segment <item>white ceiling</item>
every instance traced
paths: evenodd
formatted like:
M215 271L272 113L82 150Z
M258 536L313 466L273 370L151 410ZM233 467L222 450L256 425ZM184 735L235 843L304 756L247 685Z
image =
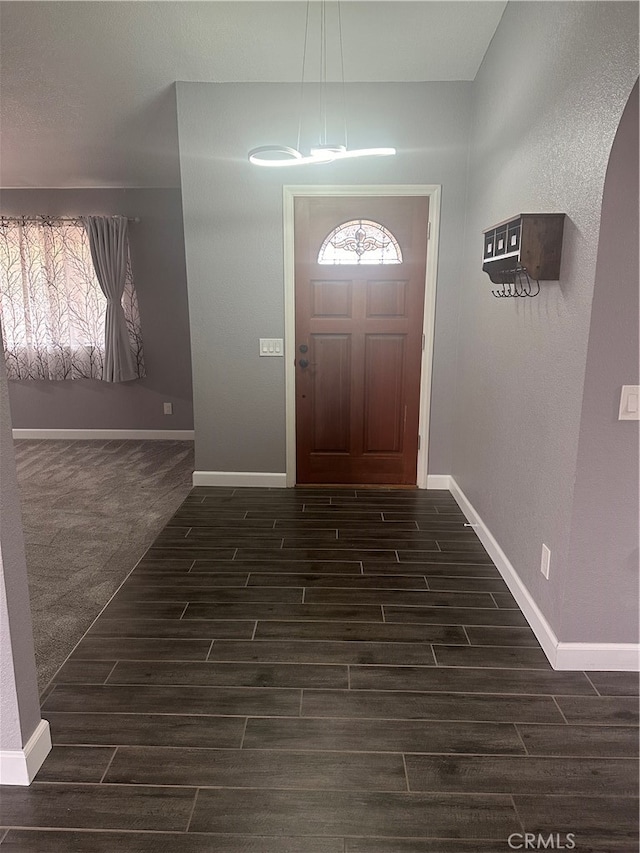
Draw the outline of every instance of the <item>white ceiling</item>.
M175 106L171 84L175 81L300 81L307 2L266 0L143 2L14 2L3 0L0 4L0 127L2 131L0 185L4 187L167 186L177 185ZM474 79L507 2L431 2L427 0L345 0L341 3L346 80L351 81L437 81ZM319 4L312 4L306 79L319 79ZM327 2L328 78L337 79L339 72L335 3Z

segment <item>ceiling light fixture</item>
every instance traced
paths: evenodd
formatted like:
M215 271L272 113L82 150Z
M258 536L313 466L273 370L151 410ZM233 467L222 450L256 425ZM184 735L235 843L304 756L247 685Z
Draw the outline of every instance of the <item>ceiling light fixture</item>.
M283 145L267 145L256 147L249 152L248 159L252 164L274 168L297 166L309 164L327 164L340 160L376 156L390 156L396 154L396 149L391 147L367 148L348 150L346 115L346 103L341 9L340 0L336 1L339 39L342 93L344 134L344 144L328 143L327 138L327 49L326 26L326 0L321 0L320 9L320 90L319 143L311 147L308 155L303 155L300 150L300 144L302 125L302 110L309 37L311 0L307 0L307 4L300 98L300 111L297 142L297 148Z

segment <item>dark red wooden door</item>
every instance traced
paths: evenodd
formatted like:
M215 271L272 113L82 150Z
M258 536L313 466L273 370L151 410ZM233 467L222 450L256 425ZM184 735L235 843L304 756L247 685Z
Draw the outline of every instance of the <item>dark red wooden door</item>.
M416 485L421 362L428 219L428 199L420 197L330 198L295 198L296 397L297 483ZM324 241L338 225L351 221L363 221L352 263L322 264L317 260ZM368 237L377 233L371 222L378 223L395 237L402 257L402 263L365 263L383 252L366 251Z

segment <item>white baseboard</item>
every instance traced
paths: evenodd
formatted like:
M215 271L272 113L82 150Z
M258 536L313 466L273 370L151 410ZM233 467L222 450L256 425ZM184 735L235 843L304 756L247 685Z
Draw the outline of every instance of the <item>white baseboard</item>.
M559 642L557 646L554 668L560 670L605 671L640 671L640 644L607 644L571 643Z
M474 527L476 533L498 569L532 629L553 668L557 670L636 671L640 668L640 644L590 643L574 643L560 642L540 609L489 529L454 479L450 477L450 490L465 516Z
M286 488L286 473L240 472L210 471L193 471L193 486L259 487L268 488Z
M52 747L49 724L46 720L41 720L25 746L20 750L0 750L0 784L5 785L26 786L30 785L38 771L44 762Z
M450 490L451 476L449 475L427 475L427 481L426 488L436 490Z
M181 440L194 441L194 430L131 430L109 429L13 429L13 439L55 440Z

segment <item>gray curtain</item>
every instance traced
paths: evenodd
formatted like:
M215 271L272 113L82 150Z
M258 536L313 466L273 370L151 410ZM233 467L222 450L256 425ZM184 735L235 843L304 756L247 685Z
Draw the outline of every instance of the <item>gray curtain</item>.
M105 351L103 377L103 381L122 382L138 378L138 373L135 366L122 300L126 279L129 252L128 247L128 222L126 217L116 216L111 217L89 216L81 218L88 237L92 259L98 281L107 301L105 328Z

